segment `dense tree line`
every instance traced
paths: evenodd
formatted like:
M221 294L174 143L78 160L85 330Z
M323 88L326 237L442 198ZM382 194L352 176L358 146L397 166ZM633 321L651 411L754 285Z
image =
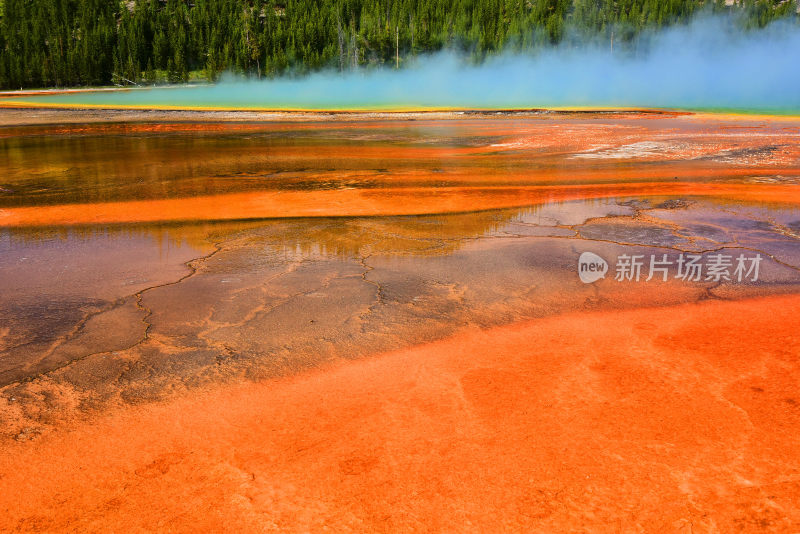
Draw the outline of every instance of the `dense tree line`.
M626 46L643 30L689 20L700 11L733 12L745 26L762 26L779 17L797 18L796 0L743 0L730 7L722 0L496 0L0 0L0 86L6 88L175 82L198 78L214 79L224 70L261 77L287 73L300 73L327 67L341 70L387 64L398 65L407 57L446 48L460 49L480 58L507 48L524 50L561 43L566 39L600 39Z

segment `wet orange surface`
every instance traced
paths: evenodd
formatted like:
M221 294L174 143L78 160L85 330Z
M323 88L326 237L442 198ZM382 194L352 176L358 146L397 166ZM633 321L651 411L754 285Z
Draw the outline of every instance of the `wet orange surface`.
M710 302L658 309L570 315L481 331L466 331L450 339L278 381L214 390L170 403L128 409L30 445L16 445L0 459L0 526L10 529L156 531L474 531L721 532L790 531L800 523L799 387L800 335L796 329L800 298L792 296L735 302Z
M633 184L618 185L574 186L570 185L508 188L504 187L438 188L433 192L428 188L419 188L337 191L248 193L176 199L92 204L70 204L0 210L0 226L14 227L80 224L127 223L210 220L232 220L289 217L305 217L410 215L463 212L479 209L499 209L562 201L631 196L657 196L711 197L777 203L797 204L800 200L800 192L796 186L727 185L679 183L657 184Z
M796 203L800 130L793 119L732 118L673 114L571 114L567 115L412 121L373 121L258 124L220 123L127 123L24 127L10 127L0 130L0 156L7 173L0 183L0 227L117 223L226 220L316 216L361 216L447 213L526 206L550 201L640 195L689 195Z
M136 122L26 126L10 120L0 133L0 398L0 531L471 532L796 532L800 529L800 190L800 124L797 119L656 113L570 114L340 120L308 122ZM677 256L761 255L759 280L614 280L614 258ZM578 280L577 257L586 250L610 261L609 275L590 285Z

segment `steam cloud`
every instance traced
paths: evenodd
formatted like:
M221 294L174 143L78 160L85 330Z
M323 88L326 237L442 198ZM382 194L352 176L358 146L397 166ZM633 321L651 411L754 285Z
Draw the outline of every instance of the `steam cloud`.
M347 73L323 72L300 78L292 77L256 81L230 77L212 86L49 96L47 100L67 104L90 104L114 106L197 107L261 109L461 109L507 109L559 107L642 107L688 109L717 109L795 113L800 111L800 27L788 22L773 24L759 31L740 31L730 20L705 17L688 24L645 36L637 53L618 49L612 53L609 44L576 47L567 45L526 54L505 53L474 66L453 52L417 58L414 64L401 70L375 69Z

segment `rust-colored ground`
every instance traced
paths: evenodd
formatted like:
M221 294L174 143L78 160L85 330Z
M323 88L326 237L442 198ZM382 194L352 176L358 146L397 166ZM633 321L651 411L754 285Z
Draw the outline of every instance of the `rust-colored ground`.
M800 124L796 118L730 117L659 113L480 116L363 116L301 122L180 122L196 120L265 121L264 114L213 115L4 110L0 114L0 362L0 531L67 532L800 532L800 192ZM762 255L759 280L615 282L613 271L592 285L579 282L576 261L585 250L612 261L622 255Z
M304 217L412 215L463 212L478 209L496 209L575 200L638 196L656 196L711 197L723 199L795 204L800 203L800 193L797 186L696 184L682 182L661 184L633 183L618 185L573 186L437 188L433 194L429 188L299 192L260 192L186 198L92 204L69 204L54 206L41 206L0 210L0 227L23 227L28 226L106 224L179 221L228 220L292 217Z
M734 302L710 302L666 308L565 316L483 331L467 331L451 339L305 374L292 379L215 390L173 402L123 410L66 433L12 448L0 460L0 526L6 529L89 531L333 531L716 532L792 532L800 525L800 394L800 335L796 329L800 298L793 296Z
M567 114L553 116L524 115L501 118L390 121L384 117L370 121L256 124L222 123L117 123L7 128L0 136L6 146L0 160L9 169L0 193L0 227L17 227L342 216L417 215L519 207L557 201L628 196L693 196L797 204L800 176L797 120L675 114ZM46 140L63 137L61 144Z

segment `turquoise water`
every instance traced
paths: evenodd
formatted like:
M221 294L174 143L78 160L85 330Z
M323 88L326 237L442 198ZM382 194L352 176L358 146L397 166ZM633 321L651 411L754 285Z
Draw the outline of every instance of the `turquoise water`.
M382 110L393 109L521 109L567 107L636 107L797 114L800 110L800 70L796 65L800 52L800 27L788 25L776 26L752 34L733 31L729 25L711 20L671 30L653 37L646 54L630 56L599 47L578 49L558 48L532 55L502 55L475 67L452 53L419 58L402 69L366 69L350 73L326 72L306 76L254 81L228 77L216 85L65 94L3 99L6 104L38 103L57 106L86 105L105 107L283 109L329 110L346 109Z

